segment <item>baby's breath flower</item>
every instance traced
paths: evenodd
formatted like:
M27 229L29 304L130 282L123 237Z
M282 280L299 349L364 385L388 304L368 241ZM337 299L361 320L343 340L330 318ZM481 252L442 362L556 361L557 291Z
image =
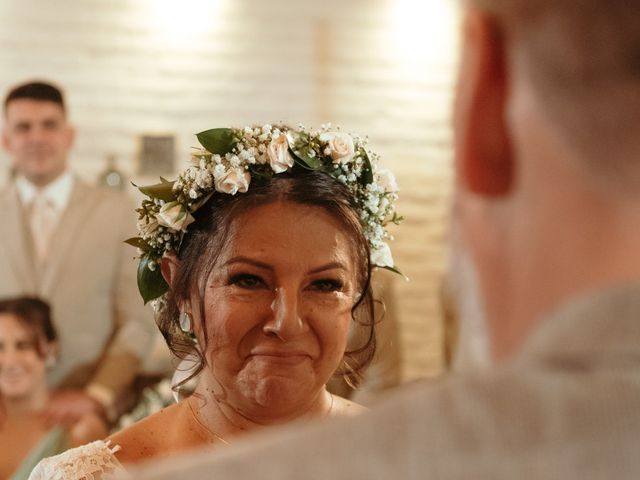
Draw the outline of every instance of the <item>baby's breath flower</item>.
M165 200L154 197L143 200L138 210L138 229L146 247L138 253L149 258L149 268L156 271L161 255L176 250L193 219L192 214L214 194L240 194L247 191L254 175L264 175L267 167L270 176L288 172L298 164L305 168L322 170L347 187L359 208L358 214L372 253L372 263L379 266L394 267L386 240L392 239L385 227L389 221L397 222L394 204L398 197L395 179L390 171L377 169L378 154L365 150L368 138L346 133L328 123L315 130L308 130L302 124L295 129L267 124L260 126L249 126L232 131L230 150L223 153L210 152L203 148L192 151L189 166L179 174L172 188L173 199ZM374 180L363 185L364 173Z

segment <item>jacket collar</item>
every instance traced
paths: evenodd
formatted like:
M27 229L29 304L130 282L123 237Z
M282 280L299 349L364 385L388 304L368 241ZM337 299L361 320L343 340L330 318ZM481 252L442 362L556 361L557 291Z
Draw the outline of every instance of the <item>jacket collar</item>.
M520 361L562 362L584 367L594 363L625 364L631 363L640 366L640 283L621 285L582 296L571 301L559 309L544 321L526 344L520 357Z

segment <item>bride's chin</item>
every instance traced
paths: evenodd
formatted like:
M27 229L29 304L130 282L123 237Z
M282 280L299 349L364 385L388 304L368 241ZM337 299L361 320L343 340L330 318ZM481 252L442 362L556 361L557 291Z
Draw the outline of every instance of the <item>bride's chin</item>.
M313 404L317 397L319 392L315 392L311 385L302 385L289 379L281 377L275 377L271 378L267 377L254 382L244 382L239 385L240 391L243 396L248 399L258 407L274 413L278 413L282 415L302 409L308 409Z

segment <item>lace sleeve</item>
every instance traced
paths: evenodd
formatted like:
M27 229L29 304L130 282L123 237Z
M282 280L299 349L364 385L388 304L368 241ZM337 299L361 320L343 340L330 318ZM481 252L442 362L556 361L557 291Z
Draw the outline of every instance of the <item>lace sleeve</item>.
M120 448L119 446L110 447L110 442L97 441L72 449L56 456L44 459L36 465L28 480L103 480L127 473L114 455Z

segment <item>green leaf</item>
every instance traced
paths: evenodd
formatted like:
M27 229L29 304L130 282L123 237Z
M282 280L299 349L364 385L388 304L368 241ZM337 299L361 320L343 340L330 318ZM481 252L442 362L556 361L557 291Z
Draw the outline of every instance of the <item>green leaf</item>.
M145 304L161 296L170 288L162 276L159 264L153 271L149 269L149 263L151 260L148 255L144 255L141 259L138 267L137 278L138 287Z
M396 213L394 212L392 219L390 221L396 225L399 225L403 220L404 222L404 216L400 216Z
M299 151L294 150L290 149L290 152L294 158L297 164L309 170L319 170L323 165L322 161L316 157L317 158L312 158L305 155Z
M309 156L307 152L309 148L309 135L305 133L300 133L292 131L287 132L287 137L289 144L289 150L292 155L298 164L305 168L312 170L317 170L322 168L323 164L322 160L315 156L313 157Z
M162 181L160 183L148 186L136 186L140 192L151 198L159 199L168 202L176 200L176 196L173 192L173 186L175 182Z
M392 266L377 266L377 268L381 268L392 272L402 276L406 280L408 281L410 279L404 275L396 266L390 267Z
M250 165L250 172L253 179L265 180L266 181L273 177L274 173L272 169L268 164L262 165L256 164L258 165Z
M237 141L235 134L233 129L225 128L217 128L204 131L197 134L196 135L201 145L208 151L214 154L223 155L231 152Z
M128 239L123 243L126 243L132 246L140 249L145 252L147 252L151 249L149 245L143 238L139 237L133 237Z
M373 175L373 171L371 163L367 153L363 148L362 153L362 157L363 161L362 172L359 181L362 186L365 186L373 182L374 178Z

